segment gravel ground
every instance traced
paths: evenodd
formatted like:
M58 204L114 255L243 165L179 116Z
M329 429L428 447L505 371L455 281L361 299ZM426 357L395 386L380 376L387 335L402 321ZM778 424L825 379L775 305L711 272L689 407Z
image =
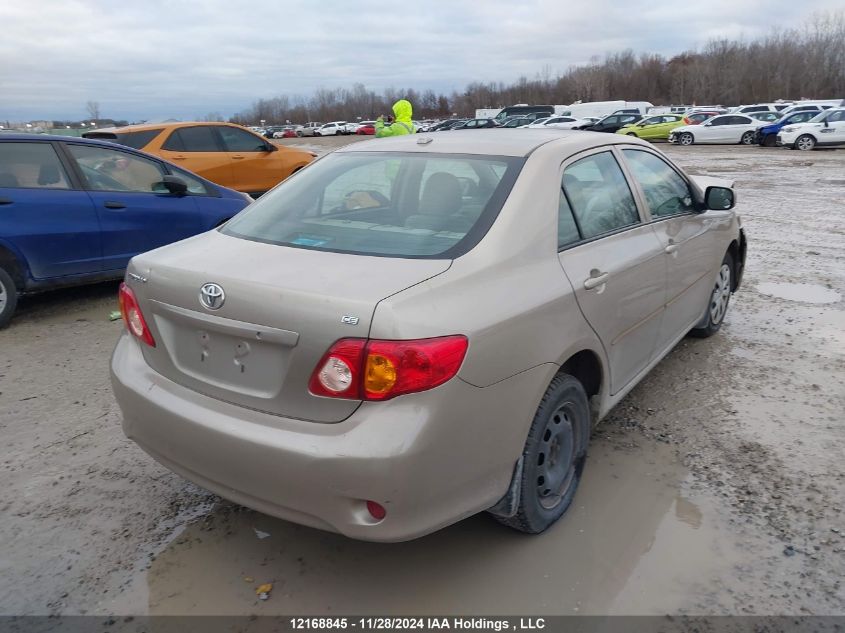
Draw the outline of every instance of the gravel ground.
M690 172L735 178L750 248L746 277L720 334L708 340L684 340L613 412L594 434L584 482L568 515L544 536L531 538L507 531L482 514L415 542L391 545L362 543L277 520L223 501L163 469L123 437L107 374L109 354L123 325L107 320L115 306L116 283L26 297L10 327L0 332L0 429L2 433L0 511L0 614L127 614L426 613L845 614L845 417L845 151L796 152L739 147L668 147L664 149ZM321 151L362 138L343 137L283 141ZM269 601L257 601L254 588L265 581L275 583Z

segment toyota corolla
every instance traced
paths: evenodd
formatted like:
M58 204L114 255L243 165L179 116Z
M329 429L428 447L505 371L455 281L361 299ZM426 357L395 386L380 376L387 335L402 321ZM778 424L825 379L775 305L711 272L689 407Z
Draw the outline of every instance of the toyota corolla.
M395 541L416 538L484 510L514 529L537 534L552 525L570 505L582 475L591 428L686 335L710 336L718 331L743 274L746 248L731 182L688 175L647 142L621 135L525 129L408 136L351 144L312 163L219 229L134 257L119 293L126 329L112 356L112 379L126 434L163 465L223 497L284 519L366 540Z

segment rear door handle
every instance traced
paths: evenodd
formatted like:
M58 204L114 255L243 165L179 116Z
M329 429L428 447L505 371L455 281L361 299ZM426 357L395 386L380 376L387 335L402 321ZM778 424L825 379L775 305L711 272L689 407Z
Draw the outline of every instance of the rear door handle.
M5 205L12 204L13 202L13 200L8 198L0 198L0 205Z
M609 277L609 273L603 272L605 273L599 273L595 275L591 275L589 278L584 281L584 285L585 289L590 290L594 289L606 283Z
M107 201L104 203L104 207L110 209L125 209L126 207L125 203L114 201Z
M665 253L670 254L677 252L678 248L677 244L671 243L664 248Z
M239 159L237 160L243 159L246 157L242 155L235 155L231 157L234 159Z
M182 155L178 155L176 156L172 156L173 160L185 160L186 158L186 157Z

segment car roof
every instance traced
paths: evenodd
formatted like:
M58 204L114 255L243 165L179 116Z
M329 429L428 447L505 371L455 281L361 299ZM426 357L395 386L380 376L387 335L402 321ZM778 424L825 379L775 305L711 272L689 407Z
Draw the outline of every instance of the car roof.
M238 127L244 129L251 129L251 128L232 123L220 122L187 121L183 122L149 123L139 124L134 124L121 127L103 128L92 131L119 132L141 131L157 129L172 129L199 125L206 126L217 126Z
M0 136L0 140L9 141L48 142L70 142L88 145L120 149L150 157L161 161L160 157L150 155L136 149L116 144L112 141L72 136L66 136L54 134L39 134L17 133L15 134L4 134Z
M490 128L484 130L456 131L447 135L434 134L430 136L424 133L381 138L352 144L340 148L335 152L370 152L375 151L398 152L449 153L459 154L524 157L530 154L539 147L553 141L563 141L574 153L595 147L620 142L614 135L576 130L566 130L542 128L524 128L510 129ZM624 137L624 142L631 143L630 137Z

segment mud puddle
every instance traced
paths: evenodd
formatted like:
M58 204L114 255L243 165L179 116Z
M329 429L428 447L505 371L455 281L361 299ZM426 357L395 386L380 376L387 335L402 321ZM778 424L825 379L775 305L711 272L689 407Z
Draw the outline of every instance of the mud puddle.
M723 535L727 525L703 497L688 498L688 474L667 445L620 447L607 437L597 436L574 504L562 521L543 536L526 536L507 529L483 514L416 541L397 544L366 543L295 525L223 502L206 516L190 524L157 556L145 574L137 578L118 599L102 603L96 611L121 614L429 613L497 613L506 603L508 611L542 614L676 613L690 607L689 597L730 586L724 574L742 556ZM264 582L274 583L269 601L259 602L254 589Z
M757 285L758 292L777 298L806 303L815 304L821 304L836 303L841 300L841 295L832 290L816 284L800 283L773 283L761 283Z

